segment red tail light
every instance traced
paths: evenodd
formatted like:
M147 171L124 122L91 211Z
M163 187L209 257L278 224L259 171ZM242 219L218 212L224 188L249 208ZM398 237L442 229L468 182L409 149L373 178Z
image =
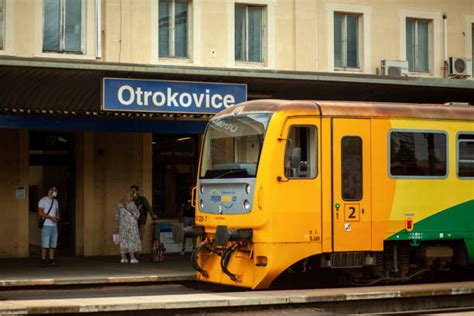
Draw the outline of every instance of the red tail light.
M406 220L405 227L407 231L409 231L413 230L413 219L409 218L407 219Z

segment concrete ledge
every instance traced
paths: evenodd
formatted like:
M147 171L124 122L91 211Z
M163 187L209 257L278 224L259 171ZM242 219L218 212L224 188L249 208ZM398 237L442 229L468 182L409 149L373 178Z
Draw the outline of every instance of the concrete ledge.
M19 287L43 287L63 285L112 284L117 284L157 282L174 282L195 280L195 272L189 263L189 257L169 254L164 262L157 263L148 261L147 255L143 255L143 261L136 265L121 264L118 256L102 257L58 257L59 266L54 268L44 268L40 267L38 258L15 259L0 259L0 290Z
M434 302L444 297L463 296L470 297L474 292L474 282L462 282L459 283L430 284L376 287L302 290L278 291L256 291L221 293L212 293L136 296L89 298L79 298L40 300L0 301L0 314L83 313L106 312L125 312L151 310L167 310L200 309L233 308L237 307L298 305L334 302L381 301L392 299L427 298ZM469 302L474 305L471 298Z
M17 287L27 287L65 285L72 285L105 284L116 284L139 283L162 282L194 281L196 279L194 271L190 273L158 275L149 275L127 276L123 276L105 277L101 276L97 277L78 277L38 279L27 279L5 280L0 280L0 288Z

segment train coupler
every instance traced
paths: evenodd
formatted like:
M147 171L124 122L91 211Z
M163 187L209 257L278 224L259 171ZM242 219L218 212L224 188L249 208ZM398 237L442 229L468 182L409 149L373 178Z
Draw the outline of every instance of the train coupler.
M234 241L238 242L243 241L248 241L252 240L253 234L252 229L228 229L228 227L224 225L220 225L216 227L215 241L217 245L225 247L229 241Z

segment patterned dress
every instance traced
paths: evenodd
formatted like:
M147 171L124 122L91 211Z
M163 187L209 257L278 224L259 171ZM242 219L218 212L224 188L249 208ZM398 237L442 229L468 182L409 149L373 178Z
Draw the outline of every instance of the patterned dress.
M117 205L117 210L115 216L116 223L119 227L120 245L121 253L140 252L142 250L137 221L140 213L133 201L132 201L125 205L120 201Z

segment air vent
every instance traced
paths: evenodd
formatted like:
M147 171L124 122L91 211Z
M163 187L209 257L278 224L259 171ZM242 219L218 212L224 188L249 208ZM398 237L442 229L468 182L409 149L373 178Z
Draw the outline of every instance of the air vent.
M353 268L362 267L364 264L365 257L365 253L363 252L345 252L343 253L332 253L331 256L331 267L334 268Z
M402 68L400 67L396 67L390 66L392 67L388 67L388 75L391 76L401 76L402 74Z
M406 76L408 73L408 62L406 61L394 60L382 60L381 63L381 70L382 75L391 76Z

